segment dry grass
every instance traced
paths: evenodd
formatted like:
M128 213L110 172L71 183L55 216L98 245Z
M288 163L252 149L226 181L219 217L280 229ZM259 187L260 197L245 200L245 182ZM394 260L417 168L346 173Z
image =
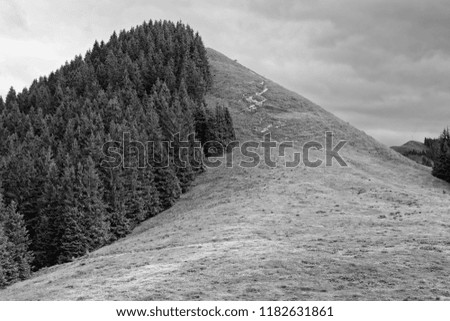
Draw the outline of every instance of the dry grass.
M216 52L210 51L216 81L209 102L219 99L227 102L232 110L239 140L261 137L259 130L273 122L272 134L279 139L292 138L302 141L308 138L322 139L325 129L334 130L337 139L344 138L352 142L344 148L344 157L351 166L347 168L329 167L288 169L280 165L273 169L263 166L247 169L238 167L211 169L199 177L194 186L173 208L143 223L128 237L73 262L41 271L29 280L16 284L0 292L0 299L8 300L337 300L450 299L450 238L449 186L431 177L429 170L404 158L300 96L290 92L265 79L268 88L266 106L255 113L246 112L242 94L253 92L257 83L263 78ZM242 160L238 154L234 160Z

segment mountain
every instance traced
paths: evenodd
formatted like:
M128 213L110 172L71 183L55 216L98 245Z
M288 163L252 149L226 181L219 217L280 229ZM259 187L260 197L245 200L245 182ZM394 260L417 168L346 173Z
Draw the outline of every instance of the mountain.
M429 148L427 146L420 142L416 141L408 141L408 142L404 144L401 146L396 146L390 147L393 149L397 151L408 151L425 152L429 151Z
M397 152L410 159L418 163L419 164L431 167L433 163L433 161L430 156L431 149L423 143L416 141L409 141L401 146L392 146L391 148Z
M128 236L71 262L42 269L30 278L0 291L0 299L5 300L367 300L450 299L449 229L450 219L448 213L450 188L447 184L431 176L429 169L406 158L303 97L263 77L212 49L208 49L207 53L213 82L205 98L208 104L221 103L230 110L237 138L240 142L259 141L268 133L279 142L293 140L298 151L303 143L313 140L323 144L326 130L333 132L333 147L341 140L349 141L339 152L348 166L321 166L314 168L301 165L291 169L283 165L286 157L291 159L293 150L288 150L285 158L274 152L275 168L262 164L255 167L236 166L249 158L235 152L233 156L234 166L209 168L194 181L191 187L174 206L143 222ZM311 150L311 160L325 158L322 150Z

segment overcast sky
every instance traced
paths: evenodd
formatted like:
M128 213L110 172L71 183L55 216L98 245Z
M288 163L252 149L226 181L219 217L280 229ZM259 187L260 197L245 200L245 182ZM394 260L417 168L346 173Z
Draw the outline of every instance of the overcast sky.
M48 1L0 0L0 95L5 96L10 86L19 91L41 75L47 75L68 60L90 48L95 40L107 40L114 30L128 29L150 19L182 20L200 33L206 45L220 51L257 72L306 97L388 145L398 145L412 139L422 141L425 136L436 137L450 122L450 2L446 0L378 0L374 1L352 0L327 1L293 0L216 1L212 0L171 0L155 1L147 0Z

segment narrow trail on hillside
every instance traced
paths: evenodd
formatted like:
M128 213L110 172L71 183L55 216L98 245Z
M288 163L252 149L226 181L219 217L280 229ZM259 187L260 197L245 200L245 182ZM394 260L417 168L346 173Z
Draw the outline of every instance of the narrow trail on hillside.
M252 81L249 83L253 84L256 83L257 91L253 94L243 94L244 102L250 103L247 107L247 111L253 114L257 112L264 106L267 105L268 98L262 95L268 92L269 89L265 81L257 82L259 81ZM274 124L274 120L267 116L267 115L263 113L257 117L255 116L256 123L253 127L253 132L259 135L265 134L269 132L273 129L276 129L283 125L279 121Z
M262 81L260 85L261 85L263 89L262 90L261 92L255 92L255 94L254 95L246 96L246 94L243 95L244 100L251 104L248 108L249 111L255 111L259 108L257 107L262 107L263 105L267 100L268 99L263 96L262 95L268 91L268 87L266 86L264 81ZM256 96L258 99L253 98Z

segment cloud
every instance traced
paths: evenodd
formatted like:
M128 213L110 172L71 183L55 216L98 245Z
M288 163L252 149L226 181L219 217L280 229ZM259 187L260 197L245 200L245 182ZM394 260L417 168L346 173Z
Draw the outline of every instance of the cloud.
M77 54L83 53L97 40L108 39L113 30L127 29L150 19L181 20L188 23L201 34L206 45L216 49L254 70L307 97L389 145L400 144L409 139L423 140L423 133L439 133L450 118L449 108L450 89L447 84L450 77L450 43L447 38L450 27L450 6L447 0L422 1L418 0L317 0L313 1L301 0L251 0L247 1L229 0L220 1L182 0L148 1L144 0L114 1L108 0L67 2L38 0L34 1L17 0L7 2L0 12L0 40L2 44L0 55L0 93L5 93L10 85L21 87L27 85L36 77L46 74Z
M0 11L0 32L3 36L16 37L21 35L28 31L28 24L23 11L19 5L15 1L11 0L9 1L3 1L1 5L2 5L2 9Z
M277 79L322 105L326 108L357 126L370 132L385 143L390 144L399 137L412 135L420 141L424 132L440 132L450 119L448 109L449 88L447 84L450 77L450 42L446 41L450 27L450 6L448 2L439 0L426 2L416 0L406 1L389 0L365 1L352 0L336 1L295 1L291 0L280 2L254 0L250 4L254 14L265 18L268 24L283 26L287 22L307 27L295 29L302 32L300 36L290 32L292 42L297 42L299 55L297 59L284 56L292 61L274 75ZM386 137L388 132L398 132L390 138ZM294 76L295 70L299 76Z

